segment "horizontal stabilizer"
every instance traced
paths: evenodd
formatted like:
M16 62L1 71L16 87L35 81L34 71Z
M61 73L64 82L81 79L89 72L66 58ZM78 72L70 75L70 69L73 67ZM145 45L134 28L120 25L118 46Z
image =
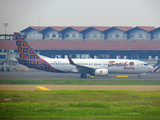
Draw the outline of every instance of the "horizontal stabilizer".
M20 62L31 62L28 60L19 58L15 58Z

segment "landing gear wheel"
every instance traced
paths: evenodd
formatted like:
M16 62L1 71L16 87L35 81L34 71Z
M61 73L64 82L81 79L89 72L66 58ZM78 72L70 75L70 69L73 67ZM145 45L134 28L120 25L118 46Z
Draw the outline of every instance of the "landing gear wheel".
M11 72L11 68L7 68L8 73L10 70Z
M86 78L88 76L84 73L83 73L79 76L82 78Z
M138 75L139 80L141 77L141 75Z

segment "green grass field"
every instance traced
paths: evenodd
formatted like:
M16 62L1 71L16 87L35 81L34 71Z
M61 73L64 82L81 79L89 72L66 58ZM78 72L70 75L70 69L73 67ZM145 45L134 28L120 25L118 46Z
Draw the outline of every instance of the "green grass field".
M160 119L160 91L140 91L118 90L61 90L43 91L39 90L29 91L8 91L0 90L0 119L145 119L143 120L150 119Z
M51 80L45 79L47 80L43 79L45 80L0 80L0 84L14 84L33 85L37 84L36 85L40 84L53 85L160 85L160 80L95 80L79 79L49 79Z

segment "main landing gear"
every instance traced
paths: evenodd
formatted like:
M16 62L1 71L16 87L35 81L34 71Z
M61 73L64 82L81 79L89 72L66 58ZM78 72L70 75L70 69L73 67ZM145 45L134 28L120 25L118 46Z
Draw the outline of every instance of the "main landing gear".
M141 75L138 75L139 80L141 77Z
M83 73L79 76L82 78L87 78L87 75L84 73Z

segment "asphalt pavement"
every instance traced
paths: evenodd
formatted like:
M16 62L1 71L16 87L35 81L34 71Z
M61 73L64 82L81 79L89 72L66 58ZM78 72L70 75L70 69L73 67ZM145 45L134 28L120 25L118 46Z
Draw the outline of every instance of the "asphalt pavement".
M0 75L0 80L4 80L19 79L32 79L30 80L35 79L81 79L80 76L80 74L66 73L56 73L52 72L38 71L18 71L2 72L1 70ZM86 79L91 80L99 79L106 80L124 80L122 79L127 80L160 80L160 73L147 73L146 75L142 75L140 79L138 78L138 74L110 74L107 76L96 76L93 78L89 77L91 76L89 75L88 74ZM121 76L122 77L117 77L117 76ZM126 77L127 76L129 77Z
M145 85L0 85L0 90L56 90L65 89L69 90L80 89L102 90L160 90L160 86L158 85L156 86L155 84L154 86L150 85L149 86ZM10 80L17 79L24 80L28 79L28 80L52 79L81 79L80 76L80 74L66 73L56 73L40 71L18 71L2 72L1 70L0 75L0 80ZM118 74L110 74L107 76L96 76L93 78L91 78L89 74L87 78L85 79L90 80L160 80L160 73L147 73L146 75L142 75L140 79L138 78L138 74L124 74L126 75ZM119 76L121 77L116 77Z

